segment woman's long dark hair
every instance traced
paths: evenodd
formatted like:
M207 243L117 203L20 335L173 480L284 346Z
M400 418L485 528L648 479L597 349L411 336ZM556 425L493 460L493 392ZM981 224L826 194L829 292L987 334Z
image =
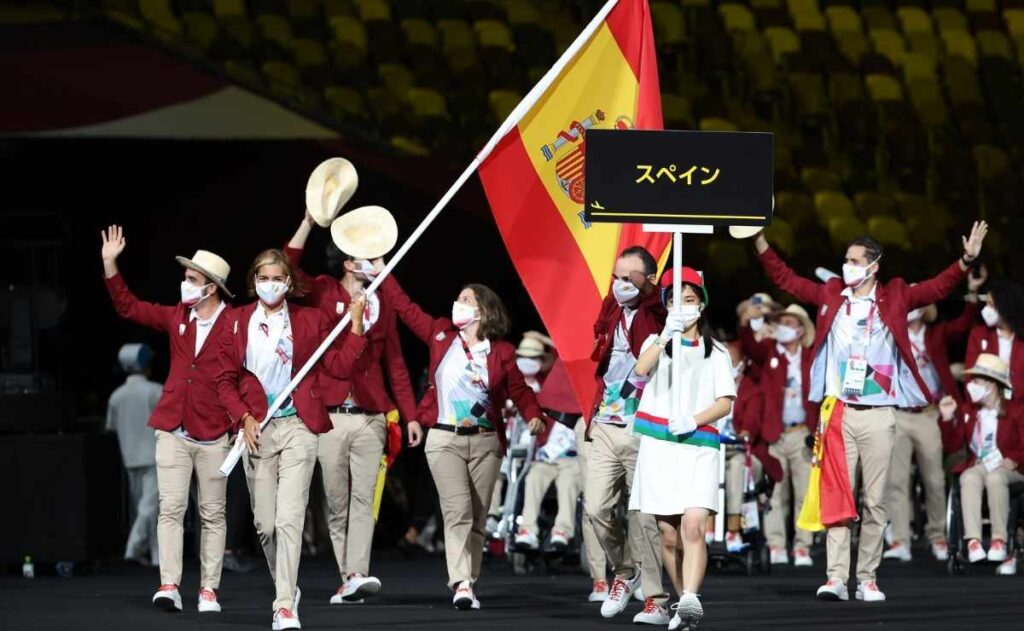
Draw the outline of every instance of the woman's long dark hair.
M1016 336L1024 336L1024 289L1019 284L1004 280L993 280L988 285L988 289L992 296L995 307L1003 321L1007 323Z

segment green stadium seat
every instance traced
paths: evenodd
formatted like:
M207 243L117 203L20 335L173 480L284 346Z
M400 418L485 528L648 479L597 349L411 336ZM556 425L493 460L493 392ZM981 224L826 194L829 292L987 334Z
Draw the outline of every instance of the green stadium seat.
M868 233L872 235L887 249L907 251L911 250L911 243L905 226L892 216L873 216L867 222Z
M243 18L247 16L247 13L245 0L212 0L212 14L219 19Z

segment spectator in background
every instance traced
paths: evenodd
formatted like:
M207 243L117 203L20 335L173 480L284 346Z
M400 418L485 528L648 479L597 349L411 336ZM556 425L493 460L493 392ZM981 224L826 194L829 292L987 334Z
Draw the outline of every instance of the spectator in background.
M152 350L146 344L126 344L119 349L118 360L127 377L125 383L115 390L110 397L107 410L107 429L117 433L123 464L127 474L134 517L125 550L124 560L155 566L159 564L159 549L157 539L157 519L159 512L155 450L156 446L154 430L146 425L161 396L163 386L148 379Z
M782 464L782 482L775 487L766 521L766 531L772 564L788 564L787 535L790 518L800 515L811 470L811 452L809 443L817 424L819 409L817 404L809 400L811 365L814 359L811 350L815 337L815 328L806 311L800 305L792 304L782 311L771 315L772 327L765 327L763 311L752 305L748 325L740 328L740 340L743 351L760 369L762 390L764 394L764 409L759 435L770 444L769 453ZM809 552L814 538L811 532L797 528L794 522L793 558L795 567L809 567L814 565ZM766 333L759 341L755 331ZM790 500L794 507L790 513Z
M934 404L922 407L897 410L897 422L887 505L889 513L892 543L883 558L911 561L911 461L915 459L924 487L927 521L926 532L933 556L940 561L948 559L948 547L945 536L945 473L943 469L942 440ZM912 350L920 372L931 392L931 401L937 401L948 395L960 402L962 398L959 387L950 370L949 347L966 337L978 315L978 290L988 275L981 268L980 274L969 274L967 303L960 317L952 321L936 323L937 309L934 304L914 310L907 316Z

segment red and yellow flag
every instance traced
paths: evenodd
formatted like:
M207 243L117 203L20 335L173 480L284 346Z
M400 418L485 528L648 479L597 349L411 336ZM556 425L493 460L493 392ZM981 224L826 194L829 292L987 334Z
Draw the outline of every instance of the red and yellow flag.
M845 404L833 397L827 397L822 404L812 457L812 467L803 505L797 520L797 527L808 531L817 532L858 518L852 489L854 483L850 478L846 460L843 428Z
M641 225L589 224L583 221L585 132L593 128L661 129L663 125L656 57L649 7L646 0L619 0L601 24L514 128L504 136L478 170L493 213L512 260L566 366L582 410L589 411L595 391L592 324L611 285L613 266L618 252L632 245L643 245L656 256L664 258L670 239L668 234L643 232Z

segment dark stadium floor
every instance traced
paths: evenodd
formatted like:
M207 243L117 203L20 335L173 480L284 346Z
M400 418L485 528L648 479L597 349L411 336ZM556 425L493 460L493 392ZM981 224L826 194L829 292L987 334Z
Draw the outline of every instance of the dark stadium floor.
M817 558L818 567L804 571L786 567L767 577L750 578L734 572L713 573L704 587L705 622L700 631L760 629L821 629L829 631L878 628L935 631L967 629L990 631L1024 628L1024 577L995 577L993 567L985 566L964 577L948 578L940 564L922 558L906 565L887 561L881 570L880 585L891 601L879 604L815 602L813 595L822 578L822 559ZM328 599L337 585L333 565L325 560L304 561L300 572L303 595L300 613L303 629L393 629L397 628L516 630L624 628L641 606L635 601L619 619L602 620L598 605L584 603L590 582L580 574L514 576L506 564L492 560L486 567L478 591L484 609L476 612L454 612L444 582L444 563L439 557L405 560L386 553L375 555L374 573L383 580L383 593L366 605L328 606ZM271 585L263 565L244 575L225 573L220 595L224 613L200 615L194 611L196 568L193 563L186 568L185 613L168 615L152 608L148 601L157 584L156 570L136 568L107 569L69 579L46 577L27 580L12 576L0 577L0 604L4 629L62 630L93 629L148 631L195 629L221 630L270 628Z

